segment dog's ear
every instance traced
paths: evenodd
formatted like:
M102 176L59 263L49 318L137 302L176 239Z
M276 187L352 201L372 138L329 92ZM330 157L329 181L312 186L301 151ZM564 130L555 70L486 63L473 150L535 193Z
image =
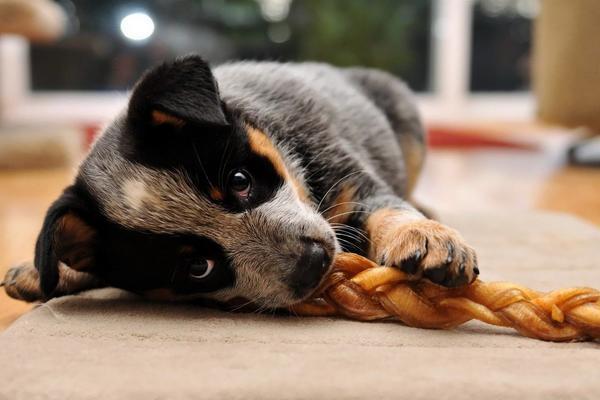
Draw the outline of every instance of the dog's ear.
M146 129L153 126L167 126L180 128L188 124L215 126L227 126L227 121L223 109L223 105L219 96L217 84L208 64L200 56L190 55L163 64L149 71L139 80L134 89L129 103L127 119L129 126Z
M51 298L59 281L59 261L76 270L89 272L93 270L94 266L98 237L97 231L89 220L89 211L85 200L75 186L69 186L57 200L52 204L47 213L36 243L34 264L39 273L41 290L46 298Z

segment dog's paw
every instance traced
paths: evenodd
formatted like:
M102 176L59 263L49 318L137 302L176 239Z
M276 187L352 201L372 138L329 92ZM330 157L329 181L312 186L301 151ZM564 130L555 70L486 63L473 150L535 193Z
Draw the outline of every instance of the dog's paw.
M39 287L39 280L37 271L30 263L25 263L18 266L13 267L8 270L4 278L3 285L6 292L9 296L15 299L30 302L41 300L43 296Z
M380 249L379 260L382 264L399 268L416 279L425 278L436 284L448 287L456 287L468 284L474 280L479 273L475 251L466 244L458 232L435 221L429 220L422 220L396 226L387 232L383 245Z
M6 287L14 287L17 283L17 279L18 275L22 273L27 267L22 265L20 266L12 267L8 269L2 282L2 285Z

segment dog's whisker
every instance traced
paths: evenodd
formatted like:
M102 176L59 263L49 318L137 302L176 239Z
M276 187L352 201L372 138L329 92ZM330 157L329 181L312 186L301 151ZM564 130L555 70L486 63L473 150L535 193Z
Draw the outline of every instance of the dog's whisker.
M346 215L358 213L372 214L371 213L370 211L360 210L353 210L355 211L350 211L337 214L326 219L328 222L333 219L341 216Z
M364 241L364 238L353 233L347 232L342 232L336 231L336 237L343 237L360 242Z
M368 206L364 204L364 203L352 201L349 201L345 202L340 202L333 205L319 212L322 214L323 214L332 209L341 205L349 204L353 204L367 208L366 207Z
M210 186L214 188L215 187L213 183L211 181L206 171L202 161L200 157L200 155L197 149L195 142L192 142L192 148L194 152L196 158L198 162L203 174L207 181Z
M371 242L371 241L367 234L362 230L344 223L330 223L330 224L336 232L337 233L336 229L334 228L338 227L342 229L348 229L353 232L357 235L359 235L363 238L369 242Z
M359 236L351 234L347 232L336 232L336 236L338 239L341 238L347 238L357 242L361 242L365 241L365 239Z
M364 171L358 170L349 173L335 182L325 193L320 201L317 206L318 213L320 209L323 202L327 197L332 190L339 184L344 181L348 179L353 175L364 173Z
M230 142L231 140L231 136L229 136L226 143L225 147L221 156L221 159L219 164L218 175L218 181L219 187L224 187L224 178L226 163L229 159L229 154L228 154Z
M230 309L231 312L235 312L240 310L249 305L253 303L253 301L252 300L248 300L248 301L241 304L235 307Z
M340 243L345 244L347 247L356 249L359 251L362 249L355 243L345 239L338 238L338 241L340 241Z
M346 241L346 243L355 243L356 239L357 238L350 236L346 235L344 236L338 236L338 241Z

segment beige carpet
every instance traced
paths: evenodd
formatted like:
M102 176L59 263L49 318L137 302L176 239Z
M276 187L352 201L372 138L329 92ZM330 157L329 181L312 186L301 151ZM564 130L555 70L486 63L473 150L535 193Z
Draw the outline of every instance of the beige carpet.
M510 331L472 323L453 331L436 331L413 329L394 323L361 323L337 319L231 314L185 305L146 303L124 293L112 290L98 290L83 295L58 299L37 308L17 321L0 338L0 399L307 399L380 399L384 398L429 399L600 399L600 343L553 344L520 337ZM460 229L479 252L483 280L513 280L541 290L575 285L600 286L600 230L579 220L563 215L509 213L501 215L446 216L445 221Z

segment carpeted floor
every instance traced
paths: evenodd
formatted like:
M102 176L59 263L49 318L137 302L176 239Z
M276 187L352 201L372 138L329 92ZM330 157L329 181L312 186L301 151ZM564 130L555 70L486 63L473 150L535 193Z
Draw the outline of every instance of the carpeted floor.
M109 289L54 300L35 309L18 320L0 336L0 399L185 399L189 398L260 399L379 399L384 398L431 399L600 399L599 343L548 343L520 337L508 330L471 323L453 331L434 331L409 328L393 322L364 323L335 319L224 313L194 306L142 302L129 294ZM542 290L570 286L600 287L600 229L566 215L524 212L447 216L442 219L459 229L478 250L483 280L511 280Z

